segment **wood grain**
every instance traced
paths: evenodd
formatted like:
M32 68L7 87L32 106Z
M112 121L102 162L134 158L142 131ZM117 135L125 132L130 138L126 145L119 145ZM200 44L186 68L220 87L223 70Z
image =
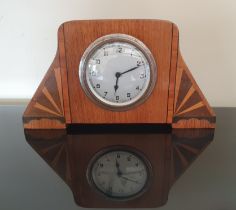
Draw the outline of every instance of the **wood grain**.
M66 126L64 118L63 107L63 101L61 92L62 86L60 81L61 77L60 72L59 53L57 52L56 56L53 62L39 86L37 90L32 99L28 105L24 113L23 118L24 128L31 129L42 129L46 128L51 129L64 129Z
M61 73L62 91L63 97L63 101L64 113L67 125L68 124L72 123L71 122L70 101L69 103L69 92L68 87L67 64L65 48L65 44L64 29L64 24L63 24L59 27L58 34L58 43L59 57Z
M99 21L77 21L69 22L64 25L66 55L69 86L69 93L72 117L72 123L166 123L167 113L168 92L171 48L172 36L172 23L164 21L146 20L101 20ZM82 55L91 42L102 36L115 33L124 33L135 37L142 41L150 50L154 57L158 67L157 73L158 81L150 97L146 102L131 110L120 112L110 111L99 107L92 102L85 94L80 85L78 71L79 63Z
M214 129L174 129L172 130L170 150L171 150L171 167L170 184L170 188L176 181L185 171L193 162L203 151L209 144L213 139L214 137Z
M175 91L174 110L172 122L172 128L215 128L216 117L212 109L209 105L203 94L193 78L179 51L179 53L176 74Z
M169 87L168 104L168 108L167 119L167 123L172 123L172 120L174 112L174 107L175 91L176 75L178 56L179 38L179 32L177 27L174 23L173 25L172 34L172 47L171 54L170 77Z
M195 90L193 86L191 87L190 88L184 98L181 102L177 110L175 111L178 112L187 101L193 93Z
M58 31L58 50L55 58L47 73L28 106L23 116L23 120L25 128L52 128L65 127L70 124L92 124L143 123L148 124L152 123L169 124L176 128L213 128L215 125L216 118L214 113L192 76L180 53L179 46L179 34L177 26L170 22L158 20L86 20L82 21L73 21L67 22L61 25ZM157 64L157 82L153 91L149 98L142 104L137 107L127 111L110 111L96 105L87 97L82 88L79 81L78 70L81 57L86 49L93 41L102 36L113 33L124 33L135 37L143 42L151 51ZM46 123L44 126L42 122Z
M196 128L215 128L215 123L212 123L207 120L203 119L200 119L193 118L189 119L181 119L177 121L179 122L173 123L172 124L172 128L180 128L184 129L189 128L187 129Z
M43 118L45 119L33 119L29 121L31 122L25 122L24 124L24 128L27 129L65 129L66 127L65 123L63 123L58 120L53 119L49 119Z

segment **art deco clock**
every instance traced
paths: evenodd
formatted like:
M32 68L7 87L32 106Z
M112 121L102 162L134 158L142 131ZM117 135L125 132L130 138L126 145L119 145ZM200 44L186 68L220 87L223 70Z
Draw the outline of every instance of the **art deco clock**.
M177 27L171 22L156 20L92 20L90 21L73 21L62 24L58 33L58 50L55 58L46 75L28 106L23 116L24 128L29 129L64 129L67 133L72 127L80 125L84 129L88 126L95 125L97 130L104 128L108 131L111 125L131 127L136 124L138 129L148 129L154 126L165 126L173 128L215 128L215 115L193 78L182 58L179 49L179 39ZM81 154L76 154L74 163L85 159L78 167L78 176L83 180L77 188L75 196L79 204L88 207L153 207L160 204L154 197L163 183L158 182L160 170L154 164L158 159L153 148L156 140L152 138L150 146L144 142L151 136L144 135L135 140L132 134L129 139L124 140L118 135L109 139L91 140L91 136L86 140L87 136L76 136L68 133L65 137L68 141L79 142ZM160 133L159 138L168 143L165 136ZM82 197L81 190L88 196ZM116 133L122 133L122 129L118 129Z
M55 59L27 108L23 118L25 128L64 128L72 124L103 124L120 123L131 124L136 123L155 124L168 124L176 128L213 128L215 124L215 115L190 73L181 56L179 49L179 39L177 27L171 22L156 20L93 20L89 21L73 21L62 24L58 33L58 49Z

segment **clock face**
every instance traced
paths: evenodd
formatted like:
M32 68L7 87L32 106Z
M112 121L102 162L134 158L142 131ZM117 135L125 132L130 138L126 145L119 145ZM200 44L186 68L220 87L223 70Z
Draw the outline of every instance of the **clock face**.
M80 80L83 88L89 97L98 104L104 105L104 106L115 109L132 107L144 101L150 94L156 82L156 65L151 53L143 43L133 37L121 34L113 34L98 39L86 50L81 61L79 70Z
M104 153L96 158L93 162L89 170L90 176L89 176L93 184L97 189L108 197L116 199L126 199L135 197L143 192L147 186L149 175L149 167L146 161L139 155L133 152L126 150L114 150L109 152Z

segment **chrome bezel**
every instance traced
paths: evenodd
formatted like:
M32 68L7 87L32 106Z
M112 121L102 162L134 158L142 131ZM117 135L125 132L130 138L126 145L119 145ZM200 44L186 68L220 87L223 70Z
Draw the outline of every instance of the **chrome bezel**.
M107 109L114 111L125 111L129 109L133 108L139 105L145 101L150 95L156 84L157 78L157 66L154 58L151 52L145 44L136 38L132 36L124 34L110 34L101 37L97 39L92 43L88 47L85 51L81 59L79 66L79 77L81 86L86 94L95 104ZM119 103L115 103L107 100L101 97L97 97L91 90L87 81L86 69L88 61L93 54L97 50L104 45L109 43L113 43L115 42L121 42L130 44L134 46L143 53L147 60L149 64L150 70L150 79L146 89L137 99L129 102Z

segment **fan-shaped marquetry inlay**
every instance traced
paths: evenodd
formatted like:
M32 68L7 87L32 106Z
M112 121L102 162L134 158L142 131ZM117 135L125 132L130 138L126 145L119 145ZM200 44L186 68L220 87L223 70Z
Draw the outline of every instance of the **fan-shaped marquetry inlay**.
M208 145L212 140L214 135L214 133L209 130L198 132L198 130L192 131L182 131L188 134L186 134L180 135L182 134L175 131L173 132L177 132L172 135L172 150L171 148L172 154L172 170L173 176L172 174L173 183L189 166L199 155Z
M64 117L63 99L61 77L60 68L55 67L50 70L49 71L39 87L29 105L26 110L24 114L25 128L38 127L43 127L47 128L54 127L63 128L65 120Z
M48 115L51 116L56 116L63 117L64 113L63 108L63 103L61 85L60 69L58 68L54 68L54 72L53 70L44 85L41 92L37 94L37 102L36 100L33 107L37 110L34 111L37 113L37 111L44 112Z
M182 70L179 71L182 71L178 74L180 74L179 81L175 84L180 86L176 86L177 94L176 92L175 107L175 116L207 116L211 117L211 114L204 103L201 97L192 83L190 79L186 73Z
M54 171L56 171L59 176L70 186L71 182L71 173L69 161L69 155L67 145L65 139L41 139L43 140L38 139L37 140L29 141L30 144L45 161L52 167Z
M215 123L215 115L198 86L197 85L187 67L181 57L180 57L178 61L176 76L175 90L174 107L173 122L172 127L177 128L213 128Z

